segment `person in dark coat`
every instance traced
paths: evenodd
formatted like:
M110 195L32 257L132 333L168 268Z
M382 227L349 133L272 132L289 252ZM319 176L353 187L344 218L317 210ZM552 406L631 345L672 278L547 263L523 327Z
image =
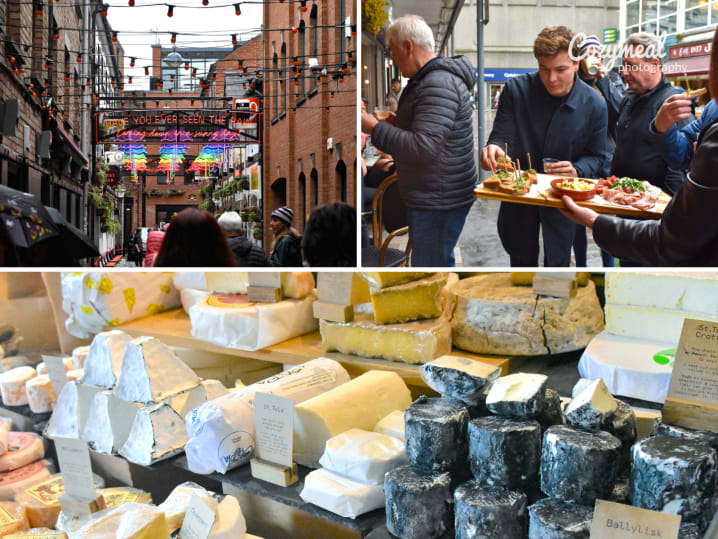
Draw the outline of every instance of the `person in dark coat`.
M302 249L306 263L312 267L356 267L356 210L342 201L322 206L313 211L306 225L302 242Z
M578 78L578 45L571 30L563 26L543 28L534 42L534 53L539 65L539 72L525 74L508 81L501 93L498 110L487 146L482 150L481 163L485 170L497 169L497 159L505 157L505 146L511 158L518 158L526 170L529 153L534 168L538 170L544 158L555 158L561 160L552 166L550 174L590 178L604 176L608 163L607 109L605 99ZM539 231L543 233L544 266L569 266L572 246L576 228L571 221L552 208L502 202L497 225L502 245L509 255L511 266L536 267L539 259Z
M227 237L227 243L234 255L237 267L264 267L269 266L269 262L265 253L261 248L253 243L243 236L243 226L241 218L237 212L231 211L222 213L217 221Z
M563 197L566 209L560 211L575 222L593 229L594 239L599 246L618 257L630 259L647 266L662 267L678 267L718 266L718 226L715 219L715 213L718 206L718 177L715 173L718 168L718 120L704 127L698 138L695 154L690 164L690 171L663 213L660 220L631 220L608 215L599 215L593 211L577 205L569 197ZM718 96L718 30L713 37L709 79L712 96Z
M474 199L473 192L477 179L473 145L472 111L469 92L474 87L475 75L471 62L465 57L444 58L435 56L432 30L420 16L406 14L391 25L386 35L394 63L409 80L400 97L397 114L382 122L367 113L362 113L362 131L371 134L373 144L381 151L392 156L395 161L400 193L408 209L409 240L412 246L412 266L446 267L455 265L453 252Z
M301 251L301 237L296 230L291 225L294 213L292 209L286 206L283 206L273 211L271 215L270 226L274 236L270 261L270 266L291 267L300 267L303 265Z

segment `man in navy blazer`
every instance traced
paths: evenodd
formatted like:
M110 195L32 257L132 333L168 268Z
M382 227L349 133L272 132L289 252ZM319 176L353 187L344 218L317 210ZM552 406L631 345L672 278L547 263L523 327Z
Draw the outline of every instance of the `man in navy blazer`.
M497 169L497 159L503 157L506 146L510 158L520 160L524 168L528 168L527 152L530 154L533 167L540 171L552 174L594 178L604 176L610 164L607 131L607 109L604 99L594 90L577 77L579 62L578 41L570 30L563 26L549 26L540 32L534 44L534 53L539 65L538 72L525 74L508 81L501 93L498 110L487 146L482 150L481 165L485 170ZM543 236L544 266L569 266L575 228L572 222L553 208L502 202L497 225L502 244L510 256L511 266L538 267L540 229ZM548 171L543 170L542 161L546 157L560 160Z

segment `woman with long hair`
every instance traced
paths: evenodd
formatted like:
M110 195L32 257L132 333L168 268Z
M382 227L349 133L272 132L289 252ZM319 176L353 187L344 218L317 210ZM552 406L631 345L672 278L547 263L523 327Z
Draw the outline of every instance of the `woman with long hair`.
M272 253L270 259L270 266L293 267L300 267L303 265L301 251L301 238L298 232L291 225L294 211L285 205L273 211L271 215L270 225L274 238L272 244Z
M195 208L188 208L176 215L167 230L159 252L155 258L153 265L159 267L226 267L235 266L234 257L228 245L225 237L215 218L209 212L199 210Z

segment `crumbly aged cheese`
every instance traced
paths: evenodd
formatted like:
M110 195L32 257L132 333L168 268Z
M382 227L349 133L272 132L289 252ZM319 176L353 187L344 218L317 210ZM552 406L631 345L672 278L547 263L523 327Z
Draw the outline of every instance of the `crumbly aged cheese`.
M249 283L248 272L212 272L205 272L207 291L226 294L246 294Z
M715 450L692 440L663 435L657 435L638 442L632 447L631 486L631 496L630 503L635 506L661 512L681 515L683 522L695 522L704 530L713 516L712 505L712 495L715 487L716 457Z
M493 414L530 418L535 417L543 410L546 391L547 376L539 374L518 373L499 378L492 384L486 399L486 405Z
M24 432L10 432L9 437L9 444L8 451L4 454L0 456L0 472L5 472L15 470L30 463L42 458L44 455L44 445L41 438L34 433Z
M501 368L464 357L445 355L423 365L421 369L421 377L431 388L443 395L471 403L475 402L487 386L498 378L501 373Z
M17 494L16 501L24 506L30 526L34 528L40 527L55 528L56 522L61 509L60 507L59 498L64 492L64 486L61 474L55 474L45 481L34 485Z
M318 469L308 474L304 481L304 487L300 493L300 497L304 500L343 517L353 519L362 514L382 507L385 503L383 488L383 484L368 484L348 478L325 469Z
M318 463L327 470L363 483L383 484L384 476L387 471L408 463L405 445L398 439L390 436L360 429L350 429L327 440L325 450Z
M478 537L489 539L496 539L525 537L528 528L527 507L527 497L523 492L495 487L489 487L482 485L477 481L468 481L459 486L454 493L455 511L455 538L460 539L470 539Z
M430 475L420 475L408 465L388 472L385 477L384 488L386 499L385 507L388 531L396 537L416 539L434 537L444 537L453 531L454 521L452 498L451 477L449 473Z
M368 357L375 357L412 364L424 363L451 352L451 326L448 321L442 318L425 321L419 321L402 324L379 325L374 323L371 315L355 314L354 321L347 323L337 323L320 320L320 329L324 351L337 351Z
M9 434L12 424L12 419L5 417L0 417L0 456L6 453L9 447Z
M122 367L118 382L113 391L116 396L125 400L149 404L158 403L170 396L195 387L199 384L200 380L198 376L165 345L154 337L140 337L126 344Z
M171 531L177 529L181 528L192 494L196 495L203 501L216 513L218 504L217 499L209 493L206 489L195 483L191 482L186 482L175 487L164 502L157 507L165 514L167 524Z
M393 271L389 272L363 272L360 274L368 283L371 287L378 288L383 288L400 284L420 279L427 276L431 275L431 273L425 272L414 272Z
M573 426L588 431L608 430L607 427L613 419L618 407L617 402L608 390L602 379L597 379L572 399L565 411L565 416L568 423Z
M234 539L240 537L247 539L251 537L246 531L246 522L238 501L234 496L226 495L221 501L217 508L215 521L211 529L208 539Z
M68 356L62 358L64 368L66 373L74 369L74 361L73 357ZM37 364L36 369L38 375L47 375L47 369L46 365L44 361Z
M376 371L369 371L351 381L299 404L295 405L293 453L297 463L316 468L324 450L326 441L334 436L351 428L372 429L378 421L394 410L405 410L411 402L411 395L406 385L400 376L394 372Z
M621 442L609 433L601 431L595 433L583 431L569 426L558 425L550 427L546 432L543 439L540 474L541 478L541 490L550 497L569 500L592 506L597 498L606 499L613 493L617 472L617 458Z
M119 520L117 530L115 535L116 539L169 539L170 535L170 531L167 524L164 513L156 507L149 505L144 505L140 504L123 514Z
M222 383L217 380L203 380L199 385L167 398L165 402L173 408L183 419L194 409L202 405L203 403L225 395L229 392Z
M84 375L82 379L82 383L110 389L116 384L120 374L126 344L132 340L129 335L119 330L113 330L97 334L93 340L84 366Z
M14 500L18 493L30 487L35 484L40 483L49 478L51 474L49 470L50 464L48 461L38 460L12 471L6 472L0 472L0 500Z
M539 501L529 507L529 539L584 539L589 537L593 518L594 507L552 498L546 498Z
M405 441L405 431L404 412L399 410L395 410L391 412L377 423L374 428L374 432L376 432L394 437L402 441Z
M73 349L72 354L74 369L83 369L86 360L91 346L83 346L77 347Z
M52 411L56 398L49 376L45 374L41 374L29 380L26 384L26 392L29 408L34 413L46 413Z
M422 395L408 407L405 413L405 424L406 448L410 463L415 470L425 474L448 472L456 472L466 467L468 451L467 425L469 417L467 409L461 402L446 398L428 398Z
M371 298L375 321L380 324L410 322L408 321L437 318L441 316L443 308L442 299L442 291L447 281L447 273L438 273L431 276L403 284L382 288L371 288Z
M7 406L19 406L28 404L26 392L26 383L36 376L36 371L32 367L26 366L19 366L0 374L0 391L2 395L3 404Z
M254 433L254 413L253 404L256 391L294 399L296 405L304 401L349 381L350 377L344 368L336 361L326 358L317 358L266 379L208 402L191 411L185 418L187 433L190 439L185 448L189 468L194 472L207 474L215 470L222 473L248 462L253 457L255 444Z
M589 282L588 286L579 288L577 295L571 298L561 298L538 296L529 287L511 286L509 273L495 273L464 279L451 287L450 292L456 302L451 323L453 331L453 344L459 348L478 353L524 355L553 354L577 350L586 346L591 339L603 329L603 315L593 282Z
M4 537L7 535L24 530L28 530L29 526L24 508L20 505L13 502L4 501L0 503L0 537Z
M558 392L547 388L545 393L544 406L540 413L536 416L536 420L541 424L542 433L549 427L555 425L560 425L565 424L565 419L561 399Z
M480 484L522 491L534 495L538 493L538 486L541 440L541 426L536 420L522 420L495 416L475 419L468 424L469 463L474 477Z
M126 441L119 451L119 454L136 464L146 465L169 458L181 452L188 440L183 420L171 407L165 404L145 406L138 410Z
M662 412L658 410L651 410L638 408L634 408L634 411L636 418L637 440L641 440L649 436L653 435L654 425L662 421Z

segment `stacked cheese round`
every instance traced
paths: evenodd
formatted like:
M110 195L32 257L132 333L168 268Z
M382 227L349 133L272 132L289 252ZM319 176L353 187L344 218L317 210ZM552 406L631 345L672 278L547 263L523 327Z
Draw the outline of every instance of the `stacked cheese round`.
M37 375L36 371L32 367L26 366L21 367L17 367L1 374L0 375L0 391L2 395L3 404L7 406L19 406L28 404L26 392L26 383Z

